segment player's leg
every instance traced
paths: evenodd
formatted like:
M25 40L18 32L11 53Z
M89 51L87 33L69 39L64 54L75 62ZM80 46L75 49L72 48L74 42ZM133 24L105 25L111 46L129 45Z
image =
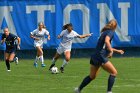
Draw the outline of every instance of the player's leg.
M41 66L44 67L46 66L44 63L43 51L41 47L39 46L37 47L35 48L37 48L37 52L38 54L37 55L39 58L41 62Z
M86 76L83 80L79 87L77 88L75 88L75 93L81 93L82 89L86 86L93 80L95 79L100 69L100 66L95 66L91 64L90 69L90 75Z
M51 70L51 68L55 66L55 63L60 56L60 55L57 51L54 57L53 56L51 67L50 65L49 70Z
M16 50L14 48L12 52L11 51L9 57L9 61L10 63L15 62L17 65L18 63L18 57L15 57L16 53Z
M7 69L7 71L10 71L10 65L9 58L10 54L5 52L4 54L5 56L5 61Z
M65 58L63 61L63 63L60 69L62 73L64 72L64 68L68 63L70 59L71 53L70 51L66 51L64 52Z
M117 70L116 69L110 61L109 61L103 65L102 64L102 68L106 71L110 73L110 75L108 79L108 86L107 93L112 93L112 88L114 84L116 75L117 75Z
M39 59L39 51L37 50L36 59L35 57L34 63L34 67L37 67L39 65L37 63ZM37 49L37 47L35 48Z

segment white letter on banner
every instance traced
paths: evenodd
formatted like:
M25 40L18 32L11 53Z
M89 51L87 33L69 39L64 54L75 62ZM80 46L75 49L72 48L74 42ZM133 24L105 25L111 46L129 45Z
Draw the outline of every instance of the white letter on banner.
M83 14L83 20L82 18L83 22L83 34L87 34L90 33L89 28L89 10L85 5L81 4L70 4L69 6L68 4L64 10L64 24L70 23L70 12L74 10L81 10ZM88 39L89 38L84 38L82 39L76 39L72 42L75 43L85 43Z
M45 17L44 13L47 9L48 10L52 12L55 12L55 5L34 5L32 6L26 6L26 13L31 13L31 11L37 11L37 23L40 22L44 22L44 15Z
M121 27L118 25L116 29L116 33L118 37L120 40L121 41L130 41L131 39L128 35L128 8L130 7L130 3L119 3L119 8L121 8ZM100 9L100 30L105 26L106 22L106 17L108 20L115 19L112 13L106 3L99 3L101 4L97 4L97 8Z
M0 25L1 27L4 17L5 19L5 20L10 31L12 33L16 35L17 35L15 28L14 23L12 19L11 13L9 13L13 11L13 7L11 6L0 6ZM0 31L0 32L4 32L2 31Z

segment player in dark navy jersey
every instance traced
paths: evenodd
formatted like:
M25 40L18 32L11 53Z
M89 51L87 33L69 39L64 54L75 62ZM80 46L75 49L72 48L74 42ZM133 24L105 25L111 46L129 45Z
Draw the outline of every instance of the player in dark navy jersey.
M115 81L115 78L117 74L117 70L116 69L113 65L108 59L109 58L111 58L113 54L113 52L116 52L122 54L125 52L123 50L119 50L112 48L111 44L111 40L113 39L116 27L117 27L117 22L115 20L111 20L101 31L101 35L99 39L97 44L95 53L91 56L90 62L91 66L90 69L90 75L89 75L86 77L85 78L81 84L78 88L75 88L75 93L81 93L82 89L87 85L94 79L95 79L99 71L100 67L101 67L110 74L108 81L108 86L107 93L112 93L112 88Z
M10 68L10 62L14 62L15 61L17 65L18 63L18 59L19 58L15 57L15 55L17 48L20 49L20 45L19 47L20 42L20 38L15 35L10 33L7 27L6 29L5 27L4 32L2 35L1 43L2 45L5 41L6 45L5 56L5 60L7 68L7 71L11 71Z

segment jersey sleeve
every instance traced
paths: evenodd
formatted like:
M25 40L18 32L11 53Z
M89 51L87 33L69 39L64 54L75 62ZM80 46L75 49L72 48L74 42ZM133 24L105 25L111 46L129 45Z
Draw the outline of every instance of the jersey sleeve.
M36 30L33 30L33 31L29 33L34 36L36 34Z
M74 37L77 38L79 37L77 36L81 36L76 32L74 30Z
M45 35L49 35L48 29L47 31L45 28Z
M63 30L60 34L61 38L63 36L66 30Z
M110 38L110 39L114 36L114 32L113 31L109 31L109 33L107 33L107 36L111 37Z
M13 34L11 34L11 35L14 41L15 40L19 37Z

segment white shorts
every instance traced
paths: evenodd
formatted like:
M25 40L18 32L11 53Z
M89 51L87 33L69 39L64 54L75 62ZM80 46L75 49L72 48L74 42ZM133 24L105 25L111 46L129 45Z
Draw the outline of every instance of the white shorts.
M68 49L61 46L60 45L57 49L57 53L61 55L61 54L66 52L67 51L71 51L71 49Z
M40 42L34 41L34 46L35 48L39 46L39 47L43 48L43 42Z

